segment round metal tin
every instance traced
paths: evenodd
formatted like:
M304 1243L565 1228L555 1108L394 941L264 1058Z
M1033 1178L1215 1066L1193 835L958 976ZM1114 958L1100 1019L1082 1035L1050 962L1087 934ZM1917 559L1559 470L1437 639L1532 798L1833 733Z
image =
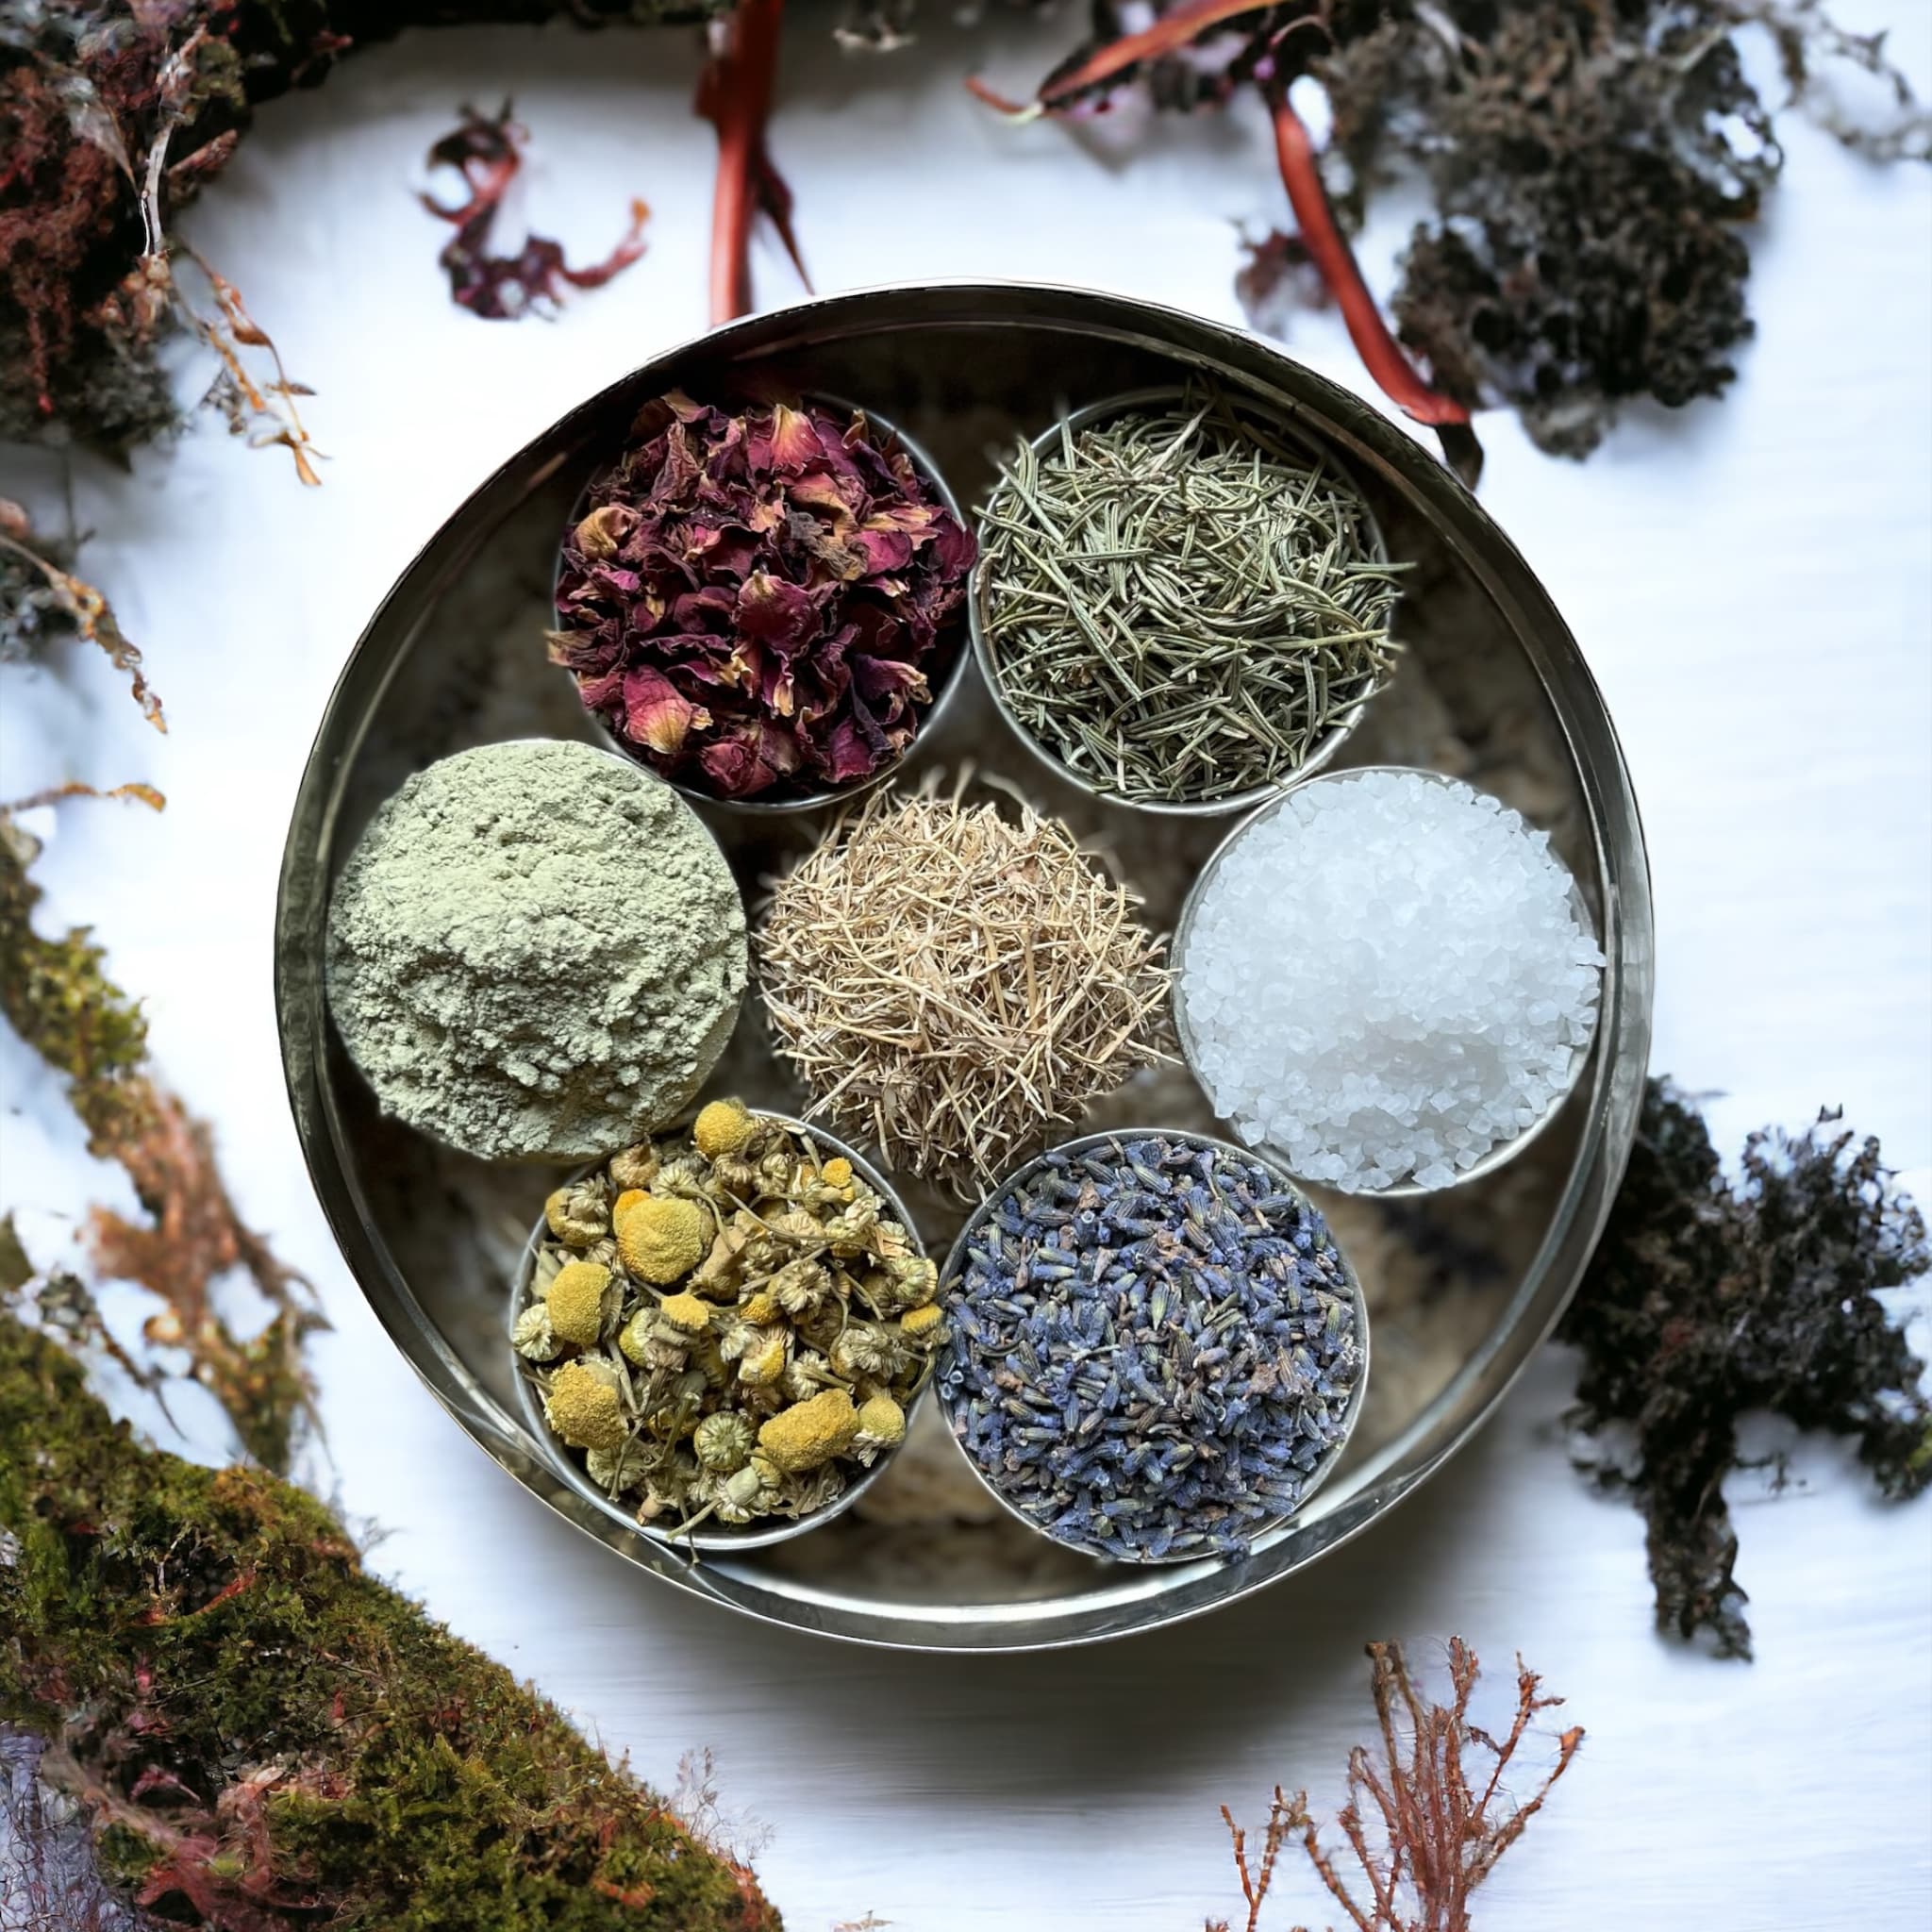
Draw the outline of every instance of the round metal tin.
M753 317L654 358L570 412L477 485L380 603L328 701L294 801L276 909L275 997L291 1110L317 1193L354 1277L394 1342L463 1430L519 1483L584 1532L655 1578L710 1603L785 1626L866 1643L945 1652L1008 1651L1083 1643L1173 1624L1280 1582L1386 1516L1449 1459L1501 1399L1571 1298L1606 1221L1637 1128L1650 1035L1653 959L1648 873L1636 801L1607 711L1574 640L1525 560L1449 471L1393 421L1253 335L1169 308L1092 291L977 282L850 292ZM581 705L542 658L544 613L558 528L594 452L616 446L642 400L675 385L696 394L801 391L874 395L911 426L964 489L991 481L989 454L1048 424L1063 405L1184 381L1204 373L1334 449L1370 498L1394 554L1424 559L1401 606L1404 671L1372 707L1348 752L1415 763L1427 733L1419 714L1410 741L1386 742L1405 714L1396 700L1415 666L1471 742L1482 741L1487 774L1500 719L1525 733L1521 765L1554 799L1565 857L1589 900L1607 957L1597 1050L1560 1124L1490 1182L1400 1206L1410 1217L1480 1213L1497 1265L1454 1303L1458 1327L1445 1331L1441 1298L1392 1301L1398 1286L1337 1215L1383 1211L1347 1197L1323 1204L1364 1286L1375 1331L1376 1373L1348 1453L1316 1496L1264 1545L1239 1560L1180 1567L1078 1563L1002 1522L960 1531L976 1563L1004 1536L1064 1567L955 1566L915 1587L845 1535L862 1510L776 1550L708 1557L698 1564L614 1521L560 1476L521 1412L503 1330L504 1299L529 1221L556 1173L468 1164L381 1119L328 1023L322 974L329 887L361 824L412 770L468 743L532 733L584 737ZM1111 850L1150 891L1151 868L1170 867L1148 916L1169 924L1216 826L1125 812L1063 786L1012 741L974 675L940 732L921 733L902 783L940 762L974 760ZM742 885L752 889L802 850L815 822L712 820ZM798 1110L757 1027L741 1024L713 1088L776 1110ZM1079 1131L1167 1119L1212 1130L1211 1112L1190 1079L1157 1104L1138 1084L1079 1124ZM950 1224L912 1203L935 1246Z

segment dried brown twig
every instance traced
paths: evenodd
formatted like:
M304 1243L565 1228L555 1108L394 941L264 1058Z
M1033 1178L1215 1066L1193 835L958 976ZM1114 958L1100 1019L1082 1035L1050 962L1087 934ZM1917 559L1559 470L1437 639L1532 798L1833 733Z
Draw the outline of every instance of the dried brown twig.
M1469 1704L1480 1674L1475 1655L1459 1638L1450 1641L1451 1704L1431 1703L1418 1692L1400 1645L1383 1641L1367 1646L1381 1741L1379 1759L1361 1745L1350 1754L1345 1802L1336 1820L1369 1889L1360 1899L1341 1876L1307 1806L1307 1791L1274 1791L1257 1862L1250 1863L1246 1832L1223 1807L1246 1909L1240 1932L1258 1932L1281 1851L1298 1839L1315 1873L1357 1932L1469 1932L1471 1897L1525 1829L1578 1751L1585 1732L1575 1725L1557 1735L1556 1757L1527 1800L1512 1800L1504 1790L1504 1778L1537 1715L1564 1700L1540 1695L1541 1678L1518 1660L1517 1707L1509 1731L1500 1740L1469 1720ZM1230 1920L1208 1920L1206 1932L1232 1932Z

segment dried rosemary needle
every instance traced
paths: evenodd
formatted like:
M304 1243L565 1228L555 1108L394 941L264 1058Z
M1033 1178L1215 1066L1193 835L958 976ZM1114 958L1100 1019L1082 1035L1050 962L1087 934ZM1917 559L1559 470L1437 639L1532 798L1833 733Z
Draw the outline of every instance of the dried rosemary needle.
M883 1149L888 1165L965 1189L996 1177L1013 1158L1161 1055L1150 1036L1169 991L1161 946L1135 919L1136 895L1104 876L1063 826L1023 808L1014 822L991 807L931 795L871 800L777 884L756 942L760 985L780 1054L798 1071L814 1097L813 1110Z
M1075 431L1063 424L1058 451L1044 458L1024 446L1004 472L981 518L986 642L1000 690L1014 719L1046 750L1102 791L1128 800L1193 804L1233 797L1289 780L1390 675L1395 651L1389 631L1397 576L1380 557L1366 505L1334 471L1286 443L1219 391L1202 387L1169 404L1126 412Z

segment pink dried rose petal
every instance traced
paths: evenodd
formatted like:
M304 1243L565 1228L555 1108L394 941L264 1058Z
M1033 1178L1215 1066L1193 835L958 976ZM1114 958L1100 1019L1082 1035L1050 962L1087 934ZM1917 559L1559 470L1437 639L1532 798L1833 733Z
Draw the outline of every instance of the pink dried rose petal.
M584 702L657 770L720 795L741 797L852 783L877 771L911 742L960 612L976 546L899 447L880 448L864 420L817 404L758 406L738 416L673 393L648 402L634 420L632 446L595 480L565 541L549 654L576 676Z

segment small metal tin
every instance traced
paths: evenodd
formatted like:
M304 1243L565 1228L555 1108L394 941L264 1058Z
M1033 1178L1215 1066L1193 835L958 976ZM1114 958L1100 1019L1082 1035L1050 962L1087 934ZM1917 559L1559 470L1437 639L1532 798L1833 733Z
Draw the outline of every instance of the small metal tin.
M638 1522L634 1513L597 1486L549 1427L531 1363L516 1357L516 1393L520 1410L532 1438L542 1446L551 1469L580 1497L639 1536L675 1551L728 1555L771 1547L817 1529L843 1513L882 1475L902 1444L880 1452L870 1467L859 1471L831 1503L808 1516L795 1519L758 1519L742 1527L714 1523L687 1534ZM813 1124L768 1109L755 1108L756 1118L777 1123L815 1143L829 1158L844 1157L908 1233L917 1255L926 1254L922 1236L896 1191L855 1147ZM531 1229L512 1287L505 1346L518 1316L529 1301L529 1285L539 1250L549 1231L541 1214ZM908 1426L934 1382L929 1370L904 1406ZM603 1163L593 1160L570 1179L587 1178Z
M1240 1161L1261 1166L1315 1213L1320 1214L1292 1175L1273 1157L1222 1139L1187 1130L1138 1124L1133 1127L1082 1136L1042 1151L1006 1176L973 1214L951 1249L941 1274L941 1294L946 1298L963 1275L968 1249L999 1206L1058 1157L1077 1157L1098 1149L1121 1151L1127 1139L1158 1138L1197 1150L1213 1149ZM1339 1243L1335 1244L1352 1299L1360 1360L1339 1437L1307 1475L1297 1507L1266 1520L1248 1537L1248 1551L1241 1557L1187 1553L1174 1557L1134 1557L1125 1561L1124 1569L1186 1566L1203 1572L1239 1561L1275 1540L1300 1514L1341 1459L1364 1407L1370 1366L1370 1335L1367 1306L1358 1278ZM962 1457L980 1484L1008 1515L1036 1535L1102 1563L1109 1561L1081 1545L1063 1541L1012 1503L969 1453ZM951 1431L954 1418L944 1378L954 1345L950 1341L941 1352L935 1381L941 1384L939 1398Z
M963 622L966 635L942 641L940 654L944 659L940 681L919 721L913 737L898 757L867 776L844 786L794 793L780 799L722 797L663 774L615 735L600 716L584 707L584 721L600 745L671 785L694 806L751 821L808 812L852 803L891 778L938 726L961 684L968 662L979 658L980 611L970 576L957 624ZM973 527L941 468L920 443L887 417L844 396L813 390L803 400L860 416L888 442L897 442L963 529ZM588 478L575 500L565 528L574 529L583 514L593 478ZM551 580L553 611L563 570L561 541Z
M1372 698L1365 698L1347 711L1294 774L1279 781L1224 798L1196 801L1150 800L1124 796L1068 764L1034 736L1009 707L991 642L989 561L983 555L973 574L969 602L973 619L971 634L974 654L983 680L1002 718L1021 744L1058 778L1087 793L1121 809L1174 818L1214 818L1245 812L1329 765L1360 722ZM1043 459L1058 450L1063 437L1133 409L1158 408L1183 401L1188 392L1184 386L1161 386L1112 395L1065 414L1030 441L1033 452ZM1332 471L1359 499L1374 561L1387 564L1389 554L1383 532L1367 497L1335 452L1290 422L1269 418L1268 433ZM1234 408L1259 418L1263 413L1251 396L1230 396Z
M1466 780L1421 767L1378 765L1355 767L1296 780L1229 831L1201 868L1184 900L1170 950L1174 968L1172 1008L1185 1060L1204 1090L1213 1098L1200 1069L1195 1038L1188 1023L1181 987L1190 939L1204 894L1225 856L1249 831L1276 815L1305 783L1339 783L1370 774L1386 774L1424 778L1440 784L1479 791ZM1408 1180L1379 1189L1352 1189L1294 1174L1283 1151L1267 1143L1254 1149L1302 1185L1329 1186L1378 1201L1414 1199L1443 1192L1484 1178L1508 1163L1545 1132L1566 1106L1589 1060L1603 1013L1600 996L1590 1039L1575 1049L1567 1079L1538 1121L1494 1147L1442 1186L1431 1189ZM1580 926L1602 943L1575 878L1570 875L1570 903Z
M607 740L597 743L527 736L497 741L506 744L575 745L608 759L641 783L667 786L691 804L691 796L637 759L626 756ZM749 916L745 939L747 976L746 987L727 1016L728 1024L721 1024L700 1049L704 1062L682 1105L687 1107L708 1080L736 1028L746 997L751 990ZM467 1158L479 1158L426 1122L407 1123L413 1130ZM575 1165L592 1158L592 1150L574 1150L568 1153L526 1155L519 1158L553 1165ZM701 812L695 814L700 831L709 840L721 864L728 869L728 861ZM374 1095L375 1085L351 1053L347 1056ZM645 1124L639 1124L639 1132L649 1131ZM341 1040L346 1053L348 1043L345 1036Z

